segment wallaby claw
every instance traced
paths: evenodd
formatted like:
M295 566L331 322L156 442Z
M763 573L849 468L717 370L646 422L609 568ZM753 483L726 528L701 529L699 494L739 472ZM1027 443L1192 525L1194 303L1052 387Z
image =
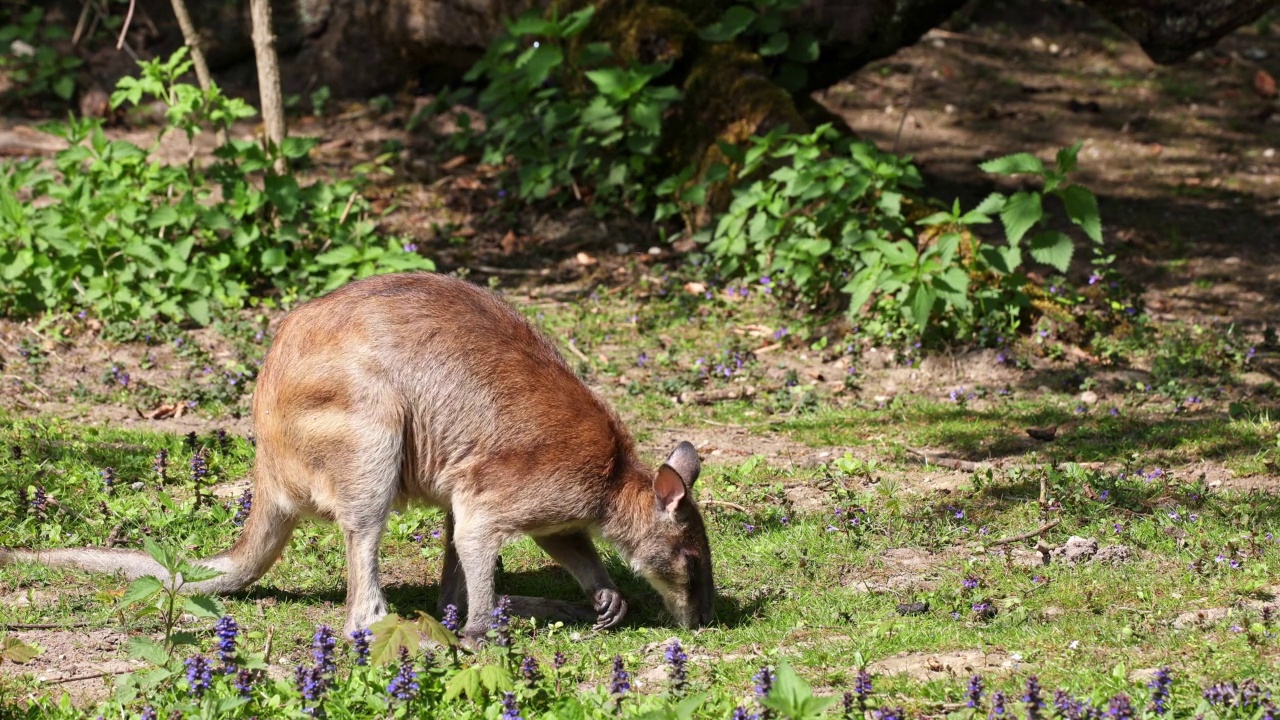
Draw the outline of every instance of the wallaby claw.
M596 623L592 629L600 630L614 627L621 623L627 612L627 606L624 598L618 590L610 588L597 590L594 596L594 608L598 614Z

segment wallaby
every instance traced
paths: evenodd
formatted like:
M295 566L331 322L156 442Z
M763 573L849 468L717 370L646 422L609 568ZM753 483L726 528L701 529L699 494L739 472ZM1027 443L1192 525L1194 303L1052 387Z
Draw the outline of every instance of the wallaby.
M576 376L557 350L508 304L475 285L434 273L387 274L356 281L296 309L284 319L264 362L253 398L253 420L257 440L252 507L241 536L229 550L199 562L224 574L192 586L197 592L235 592L255 582L276 562L301 516L336 520L345 535L348 570L346 633L369 627L387 612L378 573L378 550L390 510L407 502L420 501L446 510L446 543L439 606L466 607L465 637L483 636L495 603L494 572L502 544L525 533L574 577L593 600L598 629L615 626L625 617L626 605L594 548L592 534L603 536L657 590L674 619L690 628L710 622L714 597L711 555L704 523L690 493L701 466L694 446L682 441L655 473L639 463L633 441L616 414ZM44 551L0 550L0 561L24 560L136 576L165 576L163 569L142 552L88 548Z

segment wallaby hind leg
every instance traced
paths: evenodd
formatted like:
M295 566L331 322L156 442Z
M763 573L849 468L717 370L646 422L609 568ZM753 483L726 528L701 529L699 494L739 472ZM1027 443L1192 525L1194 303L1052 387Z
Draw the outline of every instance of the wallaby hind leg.
M337 507L336 519L343 532L346 545L348 582L345 633L367 628L388 613L380 583L378 553L389 514L400 488L401 460L401 439L398 433L356 421L352 423L352 433L356 439L348 448L341 448L337 457L330 456L335 491L340 497Z
M550 535L534 537L535 542L562 567L571 574L592 600L597 614L595 629L602 629L617 626L626 615L627 607L625 600L610 578L589 535L583 532L567 532Z
M447 605L453 605L461 616L465 616L466 610L465 578L459 562L457 550L454 544L454 518L452 512L447 512L445 519L444 537L445 547L441 579L439 589L438 612L442 618Z
M482 511L473 511L464 506L455 505L455 521L453 541L462 573L465 577L467 617L463 635L474 640L480 638L487 632L491 613L495 606L494 576L500 549L509 536L495 528Z

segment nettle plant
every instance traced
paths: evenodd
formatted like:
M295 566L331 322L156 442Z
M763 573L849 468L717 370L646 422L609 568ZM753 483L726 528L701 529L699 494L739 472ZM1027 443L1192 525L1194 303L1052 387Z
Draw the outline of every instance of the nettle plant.
M899 317L919 334L931 329L953 339L968 336L980 325L999 325L1011 333L1028 320L1033 284L1026 271L1032 260L1065 274L1075 253L1073 241L1065 232L1045 227L1044 196L1060 199L1068 216L1095 245L1096 279L1112 259L1101 254L1102 235L1096 200L1085 187L1068 183L1067 176L1075 167L1079 145L1061 150L1052 169L1025 152L983 163L984 171L1000 174L1034 173L1043 181L1043 190L991 195L977 207L964 212L957 201L950 212L938 212L912 222L904 211L905 191L920 187L919 175L908 159L881 152L872 145L842 137L825 125L806 135L789 134L782 128L754 139L746 151L723 147L741 178L756 178L735 187L730 208L697 236L724 276L769 282L803 302L821 306L840 299L854 317L869 307ZM659 220L699 201L705 184L689 185L683 175L661 185L658 193L674 198L658 207ZM998 215L1006 232L1004 244L986 243L971 228L990 223ZM728 168L719 165L708 172L703 183L727 178Z
M801 91L809 78L806 66L818 61L821 47L816 36L807 30L784 29L789 14L807 5L806 0L760 0L750 4L737 4L729 7L717 21L701 30L698 37L709 42L722 42L739 41L752 48L759 56L777 84L793 93Z
M470 142L483 150L482 162L505 169L504 183L522 199L542 199L556 194L581 200L589 196L593 205L613 203L642 208L648 200L647 177L657 161L656 150L661 137L663 112L680 98L677 88L653 83L669 68L666 64L621 64L606 43L574 43L590 22L595 8L588 7L560 18L545 18L535 11L507 23L507 33L490 44L484 57L468 72L467 81L481 80L487 85L478 98L478 107L488 119L484 130L473 131L466 125Z
M108 140L98 120L73 118L41 128L67 141L68 147L55 155L51 168L35 159L0 166L0 313L28 314L49 310L87 309L110 321L157 317L208 324L219 309L238 309L252 298L274 292L288 298L318 294L356 278L382 272L435 267L398 240L377 234L369 203L360 195L362 179L301 184L296 176L272 171L275 159L304 160L315 140L289 137L280 147L236 139L217 149L214 161L206 167L190 155L184 165L164 164L152 156L165 135L177 129L190 139L207 127L228 129L236 120L254 115L253 108L213 87L206 92L177 80L191 69L185 47L166 60L143 62L139 78L123 78L112 98L113 107L154 99L167 103L166 121L153 145L145 149L125 140Z

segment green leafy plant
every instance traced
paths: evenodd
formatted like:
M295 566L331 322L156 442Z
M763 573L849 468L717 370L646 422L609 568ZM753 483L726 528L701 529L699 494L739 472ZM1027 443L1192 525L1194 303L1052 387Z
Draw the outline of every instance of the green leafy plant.
M45 8L37 6L23 13L13 22L0 26L0 69L12 84L9 93L12 98L18 100L32 99L51 95L64 101L70 100L75 91L75 72L83 62L76 55L60 51L54 43L68 39L65 29L55 24L45 22Z
M315 140L288 137L280 147L235 140L215 150L215 161L206 168L190 157L183 166L162 164L151 157L164 135L177 129L191 138L208 126L224 127L254 112L240 100L225 97L216 86L206 92L176 80L191 68L183 48L169 58L143 63L139 78L123 78L111 101L116 105L154 98L167 102L166 124L148 150L123 140L109 140L97 120L85 119L47 125L42 129L67 141L68 147L55 155L52 171L36 161L6 163L0 173L0 295L0 312L23 315L51 309L89 309L108 320L162 317L208 324L219 309L234 309L273 291L283 297L311 296L337 287L351 279L389 271L435 268L431 262L397 239L378 234L368 203L360 194L362 179L302 184L294 174L275 174L271 165L280 156L296 162L306 157Z
M700 38L710 42L742 42L756 52L764 61L775 82L792 93L804 89L808 76L806 66L819 60L820 49L817 37L807 30L786 29L788 15L806 5L805 0L762 0L749 4L737 4L730 6L718 20L700 31Z
M140 577L131 583L121 601L122 606L139 608L133 613L135 619L158 615L164 627L164 639L161 645L145 637L135 636L129 640L128 649L131 655L158 665L165 665L176 647L195 644L195 634L174 631L180 615L185 612L199 618L218 618L225 612L222 603L212 596L201 594L184 595L182 591L187 584L210 580L220 576L222 572L203 566L192 564L172 550L145 538L144 547L149 556L164 568L168 576L167 581L151 575Z
M595 8L588 7L557 19L532 12L507 24L507 33L494 41L466 78L488 83L478 98L479 108L489 120L471 141L483 150L483 161L506 169L506 183L523 199L540 199L566 191L580 199L589 196L593 203L616 202L643 208L649 196L644 180L654 166L663 112L680 98L676 88L653 83L668 69L666 65L621 65L605 43L574 43L591 20Z

